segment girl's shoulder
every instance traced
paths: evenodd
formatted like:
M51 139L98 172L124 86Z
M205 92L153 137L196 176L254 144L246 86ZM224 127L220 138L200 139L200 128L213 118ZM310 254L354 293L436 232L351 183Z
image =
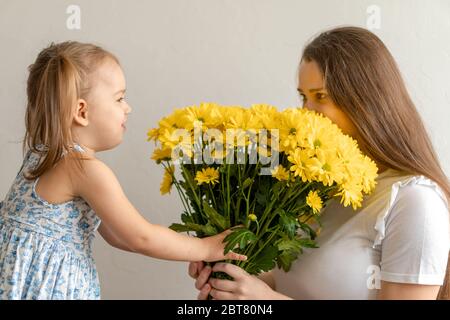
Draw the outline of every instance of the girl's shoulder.
M73 186L74 193L78 196L81 196L86 193L86 188L93 192L93 188L105 185L118 183L115 175L108 165L99 159L94 157L85 156L80 160L77 155L69 157L66 161L66 169L70 174Z
M83 154L73 154L69 153L64 156L53 168L47 171L37 179L35 186L35 190L40 197L49 203L55 204L67 202L80 197L79 186L85 182L84 180L88 177L93 177L99 169L97 168L104 166L103 162L94 157Z

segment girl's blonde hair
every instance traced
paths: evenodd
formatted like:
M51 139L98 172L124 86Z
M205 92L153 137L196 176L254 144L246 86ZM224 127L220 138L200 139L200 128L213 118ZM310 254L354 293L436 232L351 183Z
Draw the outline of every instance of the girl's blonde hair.
M77 100L86 96L92 86L89 77L100 63L109 58L119 63L118 59L114 55L98 46L92 44L68 41L51 45L40 52L35 62L29 66L29 75L27 83L27 106L25 118L26 130L22 148L27 148L33 152L40 154L42 159L37 167L32 169L27 175L27 179L35 179L54 166L63 156L67 152L71 152L74 142L71 133L71 126L73 114L77 104Z
M324 75L325 85L334 103L342 109L351 120L359 131L362 149L377 162L382 165L408 174L423 175L436 182L441 188L450 203L450 186L449 181L440 164L436 153L420 116L405 86L395 60L381 40L373 33L362 28L354 27L340 27L322 33L310 42L304 49L302 60L316 62ZM445 281L439 292L438 299L450 299L450 264L448 264Z

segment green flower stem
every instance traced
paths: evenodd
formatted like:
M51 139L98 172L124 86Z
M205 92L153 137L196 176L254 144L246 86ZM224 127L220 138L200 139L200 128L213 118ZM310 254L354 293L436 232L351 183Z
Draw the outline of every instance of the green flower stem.
M217 208L217 205L213 190L211 186L212 185L208 183L209 190L213 203L215 208Z
M259 241L267 231L266 230L270 225L270 224L275 216L276 215L272 215L267 221L265 221L269 212L272 210L273 204L274 204L276 200L272 202L271 202L269 206L265 209L260 221L263 226L256 235L257 236L257 240L251 244L244 250L244 254L248 256L254 250L255 246L257 246L259 242ZM238 262L237 266L243 266L248 260L246 261L242 261ZM253 254L252 257L254 256Z
M260 248L246 261L244 262L248 263L256 258L259 253L270 243L272 239L277 233L277 232L280 228L277 226L274 232L273 230L268 238Z
M186 178L186 180L191 189L194 196L196 202L199 208L201 214L206 220L207 218L203 212L202 205L194 188L192 184L191 183L190 179ZM181 166L182 170L186 176L188 175L186 172L186 168L182 165Z
M227 168L227 183L226 187L227 191L227 221L230 221L231 210L230 209L231 202L230 191L230 165L228 165Z
M297 199L297 197L303 193L306 189L310 187L312 183L310 182L304 186L304 187L299 190L295 192L294 196L292 196L288 198L286 203L283 201L281 205L283 206L288 205L293 201Z
M174 184L181 199L184 209L191 215L192 213L188 204L188 202L183 192L181 191L179 183L175 176L175 174L169 170L170 166L170 164L168 161L166 166L163 162L162 164L165 169L169 171L171 175L173 180L173 184Z

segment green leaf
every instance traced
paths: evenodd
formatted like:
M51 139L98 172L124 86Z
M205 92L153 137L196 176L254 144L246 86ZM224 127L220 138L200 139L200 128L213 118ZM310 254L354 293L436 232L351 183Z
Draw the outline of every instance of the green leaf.
M182 222L187 223L194 223L192 216L191 216L187 213L183 213L181 216L181 218Z
M224 216L221 215L204 200L203 201L203 209L205 213L210 220L210 221L214 226L218 227L220 231L223 231L229 228L229 221L226 220Z
M190 188L189 183L194 190L197 190L198 188L197 182L194 180L192 176L189 168L187 167L186 166L186 170L182 170L182 175L188 184L184 186L186 191L187 190L191 189Z
M319 248L319 247L315 241L307 238L302 238L298 240L300 244L302 247L311 248Z
M272 270L275 266L275 260L278 254L278 250L276 246L271 245L266 247L253 259L248 264L244 264L244 269L249 273L254 275L259 273L268 271Z
M277 242L278 250L283 251L300 252L302 245L300 241L300 239L295 239L283 238L278 241Z
M202 229L204 226L192 223L187 223L183 224L173 223L169 228L177 232L185 232L194 231L198 232L203 230Z
M206 225L202 226L202 231L205 235L210 236L215 235L219 233L215 227L209 222Z
M299 224L298 220L293 216L288 214L287 215L283 209L280 213L279 224L283 232L285 232L288 236L291 239L295 237Z
M224 252L225 254L237 247L242 250L243 249L248 245L254 242L257 238L255 234L251 231L246 228L240 227L233 229L232 233L231 233L225 237L224 242L226 243Z
M291 252L285 252L281 254L280 254L277 259L277 263L278 267L282 268L285 272L288 272L289 271L294 260L296 260L298 255Z
M296 260L299 254L303 253L303 247L313 248L317 248L317 244L312 240L308 238L300 238L290 239L285 236L285 237L277 241L278 248L281 252L277 259L277 265L285 271L289 271L294 260Z
M307 224L305 223L300 223L300 228L308 235L309 239L310 237L313 241L317 236L316 232Z

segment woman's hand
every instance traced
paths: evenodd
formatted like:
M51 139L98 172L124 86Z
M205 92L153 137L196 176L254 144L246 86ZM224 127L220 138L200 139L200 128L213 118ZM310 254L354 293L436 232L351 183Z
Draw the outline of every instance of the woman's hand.
M195 279L195 286L199 291L197 299L200 300L207 300L211 287L208 281L213 269L209 266L205 266L204 262L190 262L188 272L191 277Z
M217 263L213 268L206 266L201 262L196 262L189 265L189 272L190 276L196 279L195 285L199 291L198 299L206 299L209 293L214 299L221 300L237 300L278 299L289 299L289 298L271 289L266 283L255 276L249 274L240 267L227 263ZM224 272L231 276L234 280L229 280L209 278L212 272L220 272Z

